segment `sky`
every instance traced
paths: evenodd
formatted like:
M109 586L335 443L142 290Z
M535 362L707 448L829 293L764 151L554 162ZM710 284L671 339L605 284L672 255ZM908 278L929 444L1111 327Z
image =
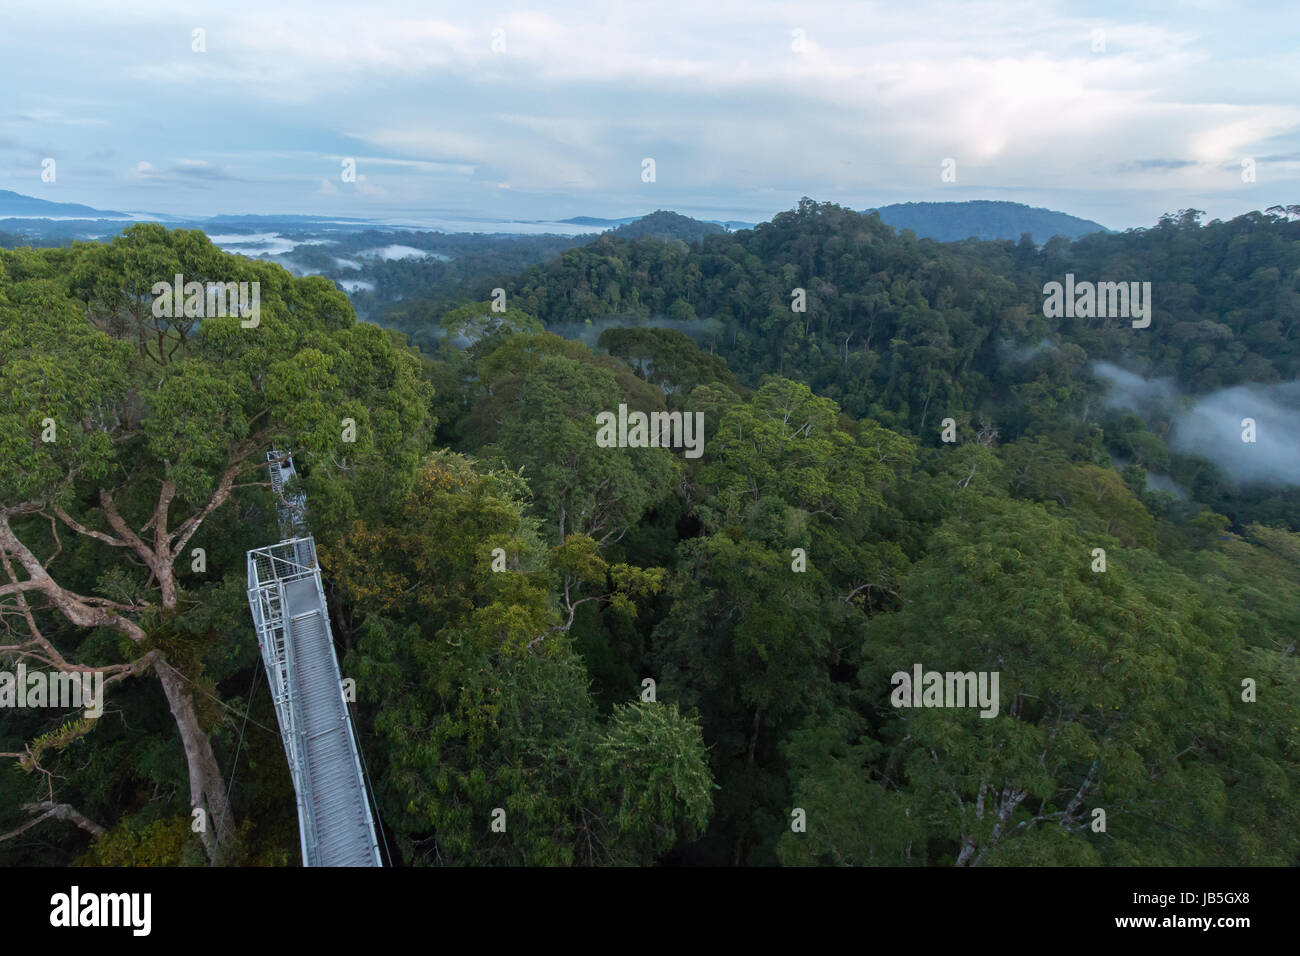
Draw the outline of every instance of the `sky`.
M701 218L761 221L807 197L862 209L896 202L1001 199L1061 210L1118 229L1153 225L1161 214L1193 206L1213 219L1300 201L1300 7L1295 3L1203 2L801 2L683 0L523 3L275 0L68 2L4 3L0 23L0 189L106 209L175 215L304 214L390 220L616 218L666 208Z

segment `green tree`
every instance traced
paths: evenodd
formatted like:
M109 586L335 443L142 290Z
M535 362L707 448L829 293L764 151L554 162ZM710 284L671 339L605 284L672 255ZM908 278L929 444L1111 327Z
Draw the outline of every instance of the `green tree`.
M375 607L360 626L361 640L349 664L382 746L376 771L385 820L395 829L405 858L418 863L588 864L646 862L705 826L712 783L698 726L662 704L619 710L605 726L597 718L582 660L573 652L552 596L552 582L535 524L523 511L525 486L513 472L479 472L462 456L440 453L427 458L396 528L355 527L337 549L351 556L339 567L344 599ZM561 569L598 562L591 539L581 539L556 561ZM505 551L505 570L493 570L493 549ZM604 564L584 571L604 576Z
M204 662L224 653L218 643L177 642L178 620L199 594L187 595L179 568L206 528L241 489L260 486L266 451L275 447L299 453L327 514L339 509L339 494L328 491L367 458L401 457L423 428L428 396L418 380L416 363L377 328L357 326L345 298L324 279L294 280L278 267L220 254L202 235L147 225L130 228L113 243L45 254L58 263L57 275L39 274L29 256L18 264L24 277L0 290L0 452L6 464L0 479L0 558L7 580L0 593L22 630L5 648L5 654L58 670L105 670L110 686L152 670L162 686L188 766L190 807L203 809L210 823L202 835L209 858L227 860L234 851L235 822L195 689L205 687ZM198 283L251 280L260 283L260 323L246 328L238 316L204 318L202 322L154 317L147 290L179 273ZM84 658L78 650L87 631L109 631L123 638L115 645L97 644ZM356 442L343 443L344 417L356 421ZM75 561L57 560L66 547L75 547Z

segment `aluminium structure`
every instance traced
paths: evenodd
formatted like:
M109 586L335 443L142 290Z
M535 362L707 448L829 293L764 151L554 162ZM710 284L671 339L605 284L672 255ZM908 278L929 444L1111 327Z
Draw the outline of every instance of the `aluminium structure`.
M296 792L303 866L382 866L379 849L355 733L345 699L312 537L307 535L303 517L305 498L289 481L296 475L287 453L273 451L266 454L272 485L277 497L283 541L247 552L248 598Z

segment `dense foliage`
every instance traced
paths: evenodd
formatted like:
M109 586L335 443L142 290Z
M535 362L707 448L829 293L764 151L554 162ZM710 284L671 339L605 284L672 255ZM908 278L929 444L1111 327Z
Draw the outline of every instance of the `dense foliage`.
M1090 363L1104 359L1199 395L1242 383L1290 383L1300 371L1300 224L1273 213L1202 225L1190 210L1151 228L1070 241L937 243L896 235L876 217L808 201L754 230L687 241L605 236L505 281L508 309L434 289L404 314L425 352L355 318L329 283L219 254L199 235L139 226L114 243L0 256L3 506L12 509L54 482L49 503L10 515L19 535L71 591L128 618L203 690L201 722L225 777L238 769L231 803L240 860L296 863L294 802L266 691L256 693L237 768L238 726L259 666L242 590L242 549L275 540L272 499L252 475L204 523L209 572L180 574L173 610L160 616L154 577L104 546L102 490L123 487L133 528L145 526L159 479L199 502L241 442L292 448L305 478L345 674L357 679L357 717L390 847L403 864L501 864L1293 865L1300 860L1300 501L1293 485L1234 485L1219 463L1170 448L1167 424L1110 406ZM1 749L25 756L0 776L0 829L21 827L42 799L67 804L107 829L101 835L49 820L0 845L5 862L202 862L206 847L187 829L186 758L143 666L114 684L108 712L90 730L62 729L67 714L5 712ZM215 320L154 338L143 290L178 265L212 279L252 269L275 294L258 331ZM77 660L108 666L136 661L120 628L71 622L42 591L9 589L4 620L20 639L32 626ZM1045 318L1042 285L1064 277L1153 282L1153 322ZM930 671L998 673L999 709L893 706L893 676L918 664ZM597 444L596 416L620 409L703 416L704 452ZM70 448L41 446L40 419L56 413L77 424ZM331 428L346 407L366 439L344 457ZM1147 471L1174 476L1182 498L1152 489ZM598 333L594 346L553 334L576 325ZM104 431L104 406L124 420Z

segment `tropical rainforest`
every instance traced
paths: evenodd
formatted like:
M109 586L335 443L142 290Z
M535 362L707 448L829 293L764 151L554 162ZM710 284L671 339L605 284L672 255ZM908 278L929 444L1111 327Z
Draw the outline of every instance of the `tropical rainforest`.
M268 449L291 450L319 552L342 673L355 684L354 717L390 861L399 865L1297 865L1300 856L1300 481L1242 481L1233 461L1256 450L1241 440L1193 452L1176 442L1179 408L1227 388L1283 389L1300 374L1300 209L1278 207L1221 223L1181 209L1148 228L1069 239L935 242L836 205L808 200L754 229L681 239L607 234L510 274L486 269L390 305L365 323L333 281L221 252L201 232L141 223L108 242L0 251L0 650L8 667L103 671L107 689L102 717L40 708L0 710L0 859L7 865L299 865L296 802L247 604L245 551L278 541L277 502L264 470ZM1152 323L1044 316L1043 285L1065 277L1152 283ZM199 282L260 282L260 317L154 317L151 289L178 274ZM703 456L668 447L599 447L595 416L620 409L704 416ZM928 669L1000 674L1000 709L895 706L892 674ZM1098 362L1166 384L1175 401L1147 414L1114 401Z

